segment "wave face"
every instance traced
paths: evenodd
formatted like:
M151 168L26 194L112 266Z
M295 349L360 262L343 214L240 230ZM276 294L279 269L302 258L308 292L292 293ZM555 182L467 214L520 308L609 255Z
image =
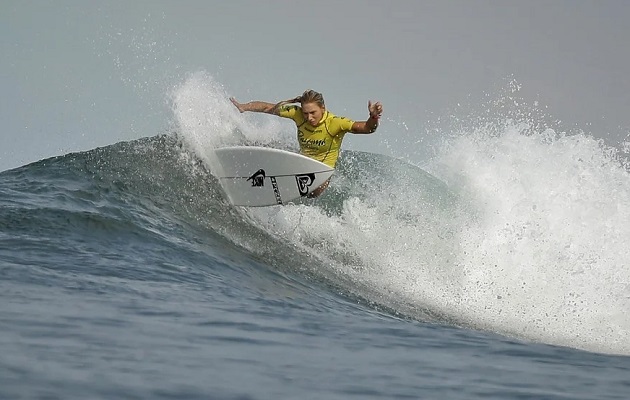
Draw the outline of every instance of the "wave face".
M220 277L225 269L240 272L263 268L274 273L322 283L323 287L404 317L468 326L541 342L610 353L630 354L630 320L626 312L630 305L630 218L630 177L614 153L587 135L563 136L549 129L538 132L531 124L509 121L451 137L429 164L422 167L392 157L356 151L343 151L331 186L322 197L280 207L231 208L212 172L217 166L211 149L229 145L260 145L296 150L291 128L275 118L245 119L229 103L222 87L205 74L195 74L172 92L176 132L49 159L0 173L0 239L6 244L0 255L10 265L37 265L49 280L61 269L128 280L178 281L196 279L195 266L214 266L213 273ZM13 247L25 249L18 254L9 250Z

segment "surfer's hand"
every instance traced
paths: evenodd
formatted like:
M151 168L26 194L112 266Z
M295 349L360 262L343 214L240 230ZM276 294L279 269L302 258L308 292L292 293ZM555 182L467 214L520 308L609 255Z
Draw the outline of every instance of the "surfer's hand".
M383 108L380 102L373 103L370 101L368 101L368 108L370 116L376 119L378 119L381 115L383 111Z
M235 106L239 111L240 113L244 113L245 111L242 104L237 101L234 97L230 97L230 100Z

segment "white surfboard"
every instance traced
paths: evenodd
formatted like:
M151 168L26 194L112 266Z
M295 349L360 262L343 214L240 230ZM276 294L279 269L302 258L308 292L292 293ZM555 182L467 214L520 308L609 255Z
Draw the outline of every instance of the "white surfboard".
M224 147L213 151L222 167L222 171L218 171L218 178L221 185L227 194L230 202L234 205L243 206L266 206L283 204L307 195L329 179L333 173L334 169L320 162L299 154L277 149L249 146Z

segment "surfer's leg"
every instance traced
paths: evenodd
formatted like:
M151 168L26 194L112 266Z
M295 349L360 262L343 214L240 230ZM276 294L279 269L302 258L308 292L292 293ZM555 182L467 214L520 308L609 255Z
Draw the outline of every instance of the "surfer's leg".
M330 181L330 179L328 179L328 180L307 195L308 198L313 198L317 197L323 193L328 186Z

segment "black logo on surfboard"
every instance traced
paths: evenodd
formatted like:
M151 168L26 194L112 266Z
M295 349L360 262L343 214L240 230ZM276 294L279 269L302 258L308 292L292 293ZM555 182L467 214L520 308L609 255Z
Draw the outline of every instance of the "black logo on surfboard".
M277 204L281 205L283 204L282 201L279 189L277 183L276 178L273 176L271 176L270 179L276 200Z
M264 186L265 172L263 169L259 169L259 170L248 178L247 181L251 180L252 182L252 187L262 187Z
M308 194L309 190L309 188L313 183L315 179L315 175L314 173L310 173L308 174L304 174L295 176L298 189L301 196L304 196Z

